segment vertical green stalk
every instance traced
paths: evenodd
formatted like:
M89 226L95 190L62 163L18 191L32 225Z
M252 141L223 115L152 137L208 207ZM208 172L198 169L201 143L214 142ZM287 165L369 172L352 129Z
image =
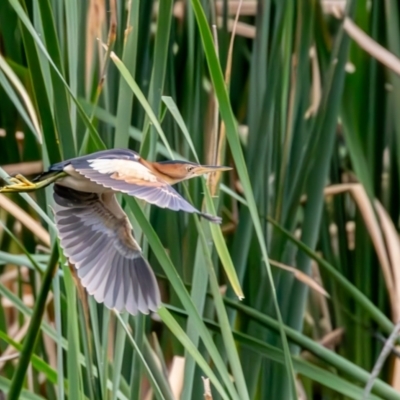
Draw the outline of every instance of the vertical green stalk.
M142 363L138 353L135 351L133 356L132 365L132 375L130 385L131 386L130 397L131 400L135 400L140 398L141 388L142 367ZM142 315L139 315L134 318L135 320L135 328L134 332L135 340L139 348L143 348L144 339L145 333L145 327L146 317Z
M198 311L199 315L203 315L204 308L208 283L208 273L204 267L205 261L200 241L197 241L195 260L193 268L192 286L190 294L194 304ZM185 377L182 394L181 396L182 400L188 400L192 399L194 395L193 390L196 364L194 359L190 355L190 354L186 349L185 354L185 364L184 375ZM195 324L189 316L186 328L186 333L194 345L198 348L200 341L200 336Z
M319 111L318 119L316 123L314 136L318 145L314 148L313 157L313 163L308 178L308 183L306 188L307 200L304 219L307 223L304 226L302 234L303 242L311 248L315 248L317 242L324 200L323 188L325 187L327 177L334 144L337 120L343 88L345 75L345 62L346 64L349 45L349 38L344 35L343 27L336 40L336 47L337 51L334 51L331 60L331 66L330 76L328 76L327 85L331 89L322 100ZM294 282L292 294L298 301L290 307L289 314L289 321L298 329L302 327L303 313L307 292L306 287L298 282ZM298 268L303 271L308 272L310 267L310 260L304 253L300 253L298 257ZM312 168L313 164L318 166L318 168Z
M59 78L57 73L52 68L50 72L54 92L58 94L54 106L55 119L60 138L60 142L64 159L73 158L76 154L75 140L70 115L70 105L67 90L64 84ZM54 17L51 9L49 0L44 0L39 2L41 16L45 42L48 51L55 65L62 76L64 76L63 72L64 68L54 21Z
M44 313L48 294L50 290L54 274L58 266L58 247L55 245L52 246L52 251L46 271L43 277L42 285L36 301L29 328L26 335L19 360L16 370L11 381L10 389L7 395L8 400L18 400L20 396L31 357L35 347L40 331L40 327Z
M67 302L68 305L67 312L68 323L67 328L67 337L69 346L67 356L67 368L69 384L69 397L76 399L82 399L81 391L82 383L81 369L77 368L76 361L78 357L80 345L79 335L77 305L76 287L68 264L63 266L65 288L66 286Z
M167 59L169 54L169 45L171 25L173 0L164 0L159 3L157 30L154 52L153 68L148 99L151 107L155 115L158 117L161 109L161 97L163 93L167 63ZM141 148L140 152L143 156L152 160L155 158L155 151L157 139L156 129L151 125L149 133L145 135L141 144Z
M274 309L281 326L280 335L284 352L286 372L290 383L290 398L297 398L296 391L294 372L289 348L285 334L283 330L283 323L277 299L270 266L264 237L253 192L240 143L237 133L237 129L235 120L227 92L219 61L215 53L212 36L200 2L197 0L192 0L192 3L201 35L210 73L219 103L222 118L226 126L227 137L248 204L254 227L255 232L260 246L268 278Z
M60 278L56 272L53 281L54 302L55 314L55 322L57 334L57 380L58 398L60 399L64 398L64 375L63 360L62 337L61 309L61 304L60 299L61 295L60 288Z
M117 110L117 122L115 131L114 146L116 148L125 148L128 146L129 136L128 131L130 126L133 100L133 93L130 89L124 78L120 75L119 84ZM140 0L133 1L130 1L130 7L127 19L127 24L124 39L124 46L122 58L122 61L133 77L135 77L137 58L137 51L139 31L139 14Z
M124 328L121 324L117 324L115 340L114 341L114 359L112 364L113 368L112 385L112 400L117 400L117 392L119 388L121 379L121 370L124 353L126 338L126 334ZM123 313L121 317L125 324L127 323L129 315L127 313Z

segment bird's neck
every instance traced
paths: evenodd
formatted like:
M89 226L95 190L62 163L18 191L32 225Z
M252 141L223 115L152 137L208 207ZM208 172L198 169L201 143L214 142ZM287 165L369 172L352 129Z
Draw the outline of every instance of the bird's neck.
M162 172L158 166L159 164L156 162L151 162L141 158L140 163L150 170L156 177L165 182L171 185L172 185L181 181L181 179L176 179Z

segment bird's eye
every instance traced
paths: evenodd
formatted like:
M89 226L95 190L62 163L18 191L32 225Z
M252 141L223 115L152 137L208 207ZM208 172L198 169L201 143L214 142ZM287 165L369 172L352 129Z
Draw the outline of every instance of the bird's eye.
M187 165L187 171L190 172L194 169L194 166L189 165L188 167Z

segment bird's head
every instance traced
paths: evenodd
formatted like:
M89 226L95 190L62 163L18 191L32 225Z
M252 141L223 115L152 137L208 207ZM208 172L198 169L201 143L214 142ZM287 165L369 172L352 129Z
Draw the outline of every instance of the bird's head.
M153 168L163 176L168 178L170 184L172 184L198 176L213 172L219 172L231 170L232 168L224 166L218 166L200 165L195 163L184 161L165 161L153 163Z

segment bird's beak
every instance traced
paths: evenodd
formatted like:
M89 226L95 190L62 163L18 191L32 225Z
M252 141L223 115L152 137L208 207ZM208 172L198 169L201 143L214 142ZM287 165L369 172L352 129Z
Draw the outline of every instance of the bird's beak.
M195 174L197 175L201 175L214 172L220 172L232 170L232 168L231 167L223 166L213 166L205 165L201 165L195 168Z

